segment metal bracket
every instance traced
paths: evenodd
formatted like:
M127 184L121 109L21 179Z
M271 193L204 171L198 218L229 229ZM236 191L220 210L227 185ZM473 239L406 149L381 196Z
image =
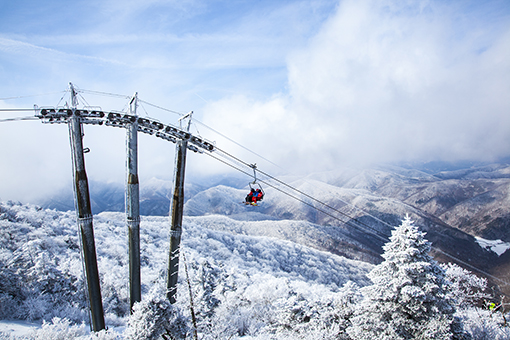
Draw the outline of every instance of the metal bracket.
M254 176L254 182L253 180L252 184L255 184L257 180L256 175L256 170L257 168L256 163L248 165L253 169L254 174L253 178Z

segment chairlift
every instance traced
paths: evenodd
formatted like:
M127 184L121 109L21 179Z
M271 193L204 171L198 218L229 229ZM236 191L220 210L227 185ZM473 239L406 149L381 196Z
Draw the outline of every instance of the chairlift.
M252 164L249 166L253 169L254 173L254 180L253 182L249 182L249 185L250 189L255 190L260 189L262 196L258 201L262 201L265 194L264 190L263 190L261 185L257 182L256 171L256 164Z

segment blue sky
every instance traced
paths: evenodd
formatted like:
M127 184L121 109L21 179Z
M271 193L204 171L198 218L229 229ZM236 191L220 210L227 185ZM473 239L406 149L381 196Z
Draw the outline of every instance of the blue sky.
M137 91L142 100L179 112L193 111L199 120L271 160L290 172L327 170L341 166L386 162L452 160L493 161L510 154L510 1L377 1L373 0L307 1L116 1L22 1L0 1L0 108L57 105L69 81L81 89L129 95ZM18 199L45 194L67 185L71 170L66 126L44 126L38 122L0 123L0 141L4 146L0 151L0 176L11 180L0 184L0 199ZM89 178L104 181L122 181L124 177L124 132L108 128L86 127L85 143L93 151L86 156ZM140 174L142 178L172 177L173 145L142 136L140 142ZM249 162L265 165L269 173L280 171L198 124L200 134ZM189 167L191 176L207 173L224 173L230 170L211 160L192 156ZM101 106L106 110L122 110L126 101L82 93L88 104ZM138 113L176 124L176 115L145 106ZM5 99L52 92L46 96Z

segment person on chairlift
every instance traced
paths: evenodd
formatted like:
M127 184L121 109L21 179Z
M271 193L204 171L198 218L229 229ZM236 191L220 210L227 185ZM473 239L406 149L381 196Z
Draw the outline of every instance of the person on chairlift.
M256 189L255 194L253 194L253 202L257 203L255 202L262 200L263 196L263 194L261 190L262 189Z
M251 188L251 190L246 197L245 201L247 205L248 204L250 203L253 202L253 198L256 192L255 189Z

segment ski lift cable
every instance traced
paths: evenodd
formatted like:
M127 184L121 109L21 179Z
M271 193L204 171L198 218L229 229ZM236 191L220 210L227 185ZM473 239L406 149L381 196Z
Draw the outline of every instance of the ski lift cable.
M8 97L4 98L0 98L0 100L10 100L14 99L29 98L33 97L49 95L54 94L65 92L66 91L59 91L57 92L53 92L41 94L31 95L22 96Z
M438 252L443 254L451 258L476 271L487 276L508 286L510 284L506 281L496 277L470 264L455 257L456 256L451 255L436 247L432 246L431 248Z
M186 114L180 112L168 109L162 107L148 102L140 99L138 99L138 102L141 102L153 107L157 108L164 111L176 114L180 116L184 116Z
M277 164L257 153L251 150L230 138L216 130L203 123L196 119L192 119L195 125L199 124L237 145L260 158L281 169L281 170L285 170ZM140 99L138 99L138 103L144 103L155 108L182 116L183 116L187 113L183 113L165 108L148 102ZM87 90L77 89L80 92L95 94L105 95L118 97L130 99L132 97L123 95L103 92ZM145 112L147 112L145 109L144 107Z
M147 111L143 104L139 99L138 102L138 103L141 108L142 108L145 113L145 115L148 117L149 116Z
M78 88L75 86L76 91L80 93L86 93L90 94L108 96L112 97L128 99L132 99L132 96L125 95L112 93L98 91L88 90ZM168 109L148 102L140 99L138 99L138 104L144 103L148 105L162 110L165 111L177 114L181 116L185 114L180 112ZM148 115L147 110L143 108L147 115ZM67 90L63 92L67 92L70 90ZM83 96L79 96L82 98L83 100Z
M275 181L328 208L340 214L345 217L349 218L349 221L354 221L377 233L379 233L364 223L317 199L258 169L251 164L249 164L221 149L217 148L217 150L239 163L256 171L270 179ZM290 194L265 181L259 179L259 181L272 188L291 197L343 223L348 223L329 213L312 205L296 196ZM247 148L228 137L205 124L195 119L194 122L200 124L253 154L282 169L281 167L264 157ZM435 247L432 248L451 258L492 278L508 285L507 282L491 275ZM110 96L114 97L130 99L130 96L116 94L97 91L85 90L76 88L78 92ZM0 120L0 122L24 121L31 120L37 120L37 117L14 117ZM46 95L64 92L64 96L60 99L59 104L69 90L61 91L44 94L29 96L23 96L4 98L0 98L2 100L22 98ZM345 201L341 200L342 202L359 210L391 228L394 227L382 220ZM178 114L182 116L183 114L176 111L170 110L150 103L142 100L138 101L165 111ZM209 155L241 172L251 177L252 175L238 168L207 153ZM34 109L0 109L1 112L16 111L30 111ZM371 233L386 242L388 236L382 237L378 234ZM83 96L79 96L87 103ZM256 182L256 175L253 175Z
M258 179L259 181L292 198L345 224L349 225L349 222L354 221L365 227L363 228L352 224L350 225L360 229L364 229L373 235L385 242L388 240L386 235L382 236L377 231L366 224L334 208L323 202L318 200L311 196L264 172L257 169L259 172L268 178L277 182L330 209L348 218L347 222L342 220L328 212L318 208L307 202L273 185L266 181ZM465 262L454 256L443 251L435 246L431 248L482 274L506 285L510 285L509 283ZM223 150L216 148L221 153L240 164L255 170L252 165L247 163ZM1 119L0 122L25 121L40 119L36 117L30 116L28 117L20 117ZM227 165L253 178L253 175L229 163L218 158L209 153L205 153L210 156ZM394 227L389 224L353 205L341 200L343 202L363 212L382 223L392 228ZM32 111L33 109L0 109L0 112L17 111ZM257 154L225 136L225 137L236 144L257 155ZM204 124L199 122L200 124L223 136L223 135ZM161 108L152 104L142 101L147 104L159 108ZM167 111L180 114L180 113L162 108ZM94 91L85 91L88 92L96 92ZM55 93L63 93L61 91ZM60 101L64 98L62 97Z
M338 199L338 200L345 204L354 208L368 216L372 217L375 220L385 225L391 229L395 227L371 214L356 206L339 198ZM287 184L276 178L260 170L258 170L260 174L262 174L275 181L278 182L283 185L288 186L292 189L295 190L304 195L306 196L308 195L296 189L291 187ZM229 156L234 158L239 162L246 166L251 167L251 165L232 155L223 150L216 148L217 150L222 152L228 155ZM328 206L328 208L335 210L336 209ZM310 198L314 200L316 200L312 197L308 197Z
M0 112L17 112L30 111L34 111L34 108L27 109L23 108L13 108L11 109L0 109Z
M196 119L193 119L196 127L197 123L203 126L217 134L239 146L260 158L283 170L285 170L280 166L259 154L251 150L230 138ZM131 98L128 96L96 91L78 89L78 91L83 92L120 97L125 98ZM340 199L342 202L359 210L378 221L386 225L391 228L394 227L376 217L351 204ZM139 99L139 102L145 103L156 108L183 116L184 114L155 105L145 101ZM260 173L284 185L288 186L287 184L279 180L272 176L257 169ZM252 167L251 165L246 163L239 159L237 161L247 166ZM234 159L235 157L222 150L218 149L220 151L228 155ZM302 194L307 195L294 188L290 188L296 190ZM307 196L311 199L315 200L312 196ZM328 208L335 210L334 208L328 206ZM256 182L256 175L254 175L254 179ZM143 108L146 113L148 112ZM198 127L197 130L198 133Z
M218 131L212 128L196 119L194 119L194 122L199 124L217 134L249 152L262 159L279 168L282 170L285 170L277 164L257 153L251 150L237 142Z
M332 210L350 219L347 223L332 214L320 209L305 201L280 189L266 181L260 180L259 181L270 187L315 209L347 225L349 221L354 221L377 233L379 233L362 222L330 206L270 175L257 169L260 173L271 179ZM247 148L221 133L205 124L195 119L194 122L198 123L253 154L265 160L281 169L281 167L264 157ZM475 267L435 247L431 247L435 250L483 274L509 286L509 283ZM75 88L79 92L110 96L114 97L130 99L130 96L116 94L97 91L86 90ZM0 100L6 100L24 98L54 94L59 93L64 93L57 107L63 99L65 95L69 90L61 91L35 95L0 98ZM217 150L239 163L256 170L252 165L245 162L221 149L217 148ZM3 119L0 122L24 121L33 120L38 120L37 117L29 116L31 117L19 117ZM142 100L138 101L162 110L183 116L184 114L179 112L167 109ZM382 220L345 201L341 201L363 212L378 221L392 228L394 227ZM251 177L251 174L240 169L227 162L222 160L207 152L207 154L216 159ZM0 109L0 112L27 111L32 111L32 109ZM387 241L386 235L383 237L370 231L369 232L384 241ZM86 102L82 95L79 96ZM256 174L254 178L256 181Z
M132 97L125 95L117 94L104 92L98 91L96 91L79 89L78 88L79 92L92 94L99 95L114 97L121 98L129 99Z
M351 221L355 222L363 226L363 228L373 230L373 231L382 235L386 238L385 241L387 241L388 235L385 235L376 230L365 223L360 221L356 218L349 215L323 202L284 182L273 177L265 172L260 171L258 172L277 182L300 194L341 215L347 218ZM227 153L222 150L217 148L217 152L218 151L224 152L226 157L231 157L237 162L243 165L252 168L255 172L254 166L243 161L238 158ZM284 191L278 189L274 186L265 181L259 179L259 181L284 193ZM243 171L243 172L256 180L256 176ZM394 227L385 222L384 224L388 225L392 230ZM324 212L323 210L310 205L315 209ZM367 213L365 213L369 216L373 216ZM327 215L332 216L331 214L327 213ZM341 221L345 224L347 222Z
M260 173L277 182L305 196L312 200L317 202L334 211L362 225L366 228L368 228L375 231L375 230L366 224L342 212L337 209L332 207L325 203L316 199L311 196L268 174L264 172L259 170L259 174ZM432 249L442 253L451 258L487 276L504 283L508 285L506 281L499 279L488 273L469 264L454 256L443 251L436 247L432 246ZM288 195L289 196L294 198L332 217L332 215L307 203L300 199L283 191L268 183L267 181L259 180L259 181ZM251 165L242 161L236 157L229 154L220 149L217 148L217 150L223 152L229 157L231 157L244 166L251 167ZM368 215L381 222L393 229L395 227L384 221L383 221L372 215L367 213ZM254 176L249 173L242 170L243 174L244 173L252 177ZM357 207L353 206L355 208L363 212L363 210Z
M387 235L382 236L377 230L375 230L364 223L359 221L336 209L332 208L332 209L350 219L348 222L344 221L328 212L318 208L296 196L282 190L264 180L259 180L264 184L304 204L337 220L347 225L353 226L359 230L368 232L386 243L389 239ZM431 246L432 249L460 263L473 270L505 285L510 285L508 282L492 275L487 272L476 267L434 246ZM252 175L248 172L241 169L208 153L208 155L241 172L251 177ZM363 227L348 223L352 221L355 221L362 225ZM279 182L292 189L299 192L300 191L278 180ZM314 200L328 207L328 205L315 199ZM304 194L305 196L309 195Z
M0 119L0 122L4 122L21 121L26 121L35 120L39 120L39 118L31 116L27 116L29 117L18 117L12 118Z
M350 225L356 228L369 233L375 236L384 242L388 241L387 235L381 235L378 231L363 223L351 217L346 214L335 209L334 210L339 213L343 216L348 218L350 220L346 221L339 218L331 213L317 207L312 204L273 185L263 180L258 180L266 185L300 202L341 222L344 224L349 225L349 222L355 221L362 226L358 226L351 223ZM215 156L211 153L206 153L206 154L219 161L249 176L253 176L251 174ZM327 205L315 199L314 200L320 203L325 206Z
M367 232L375 236L381 240L386 243L388 240L387 236L370 227L366 224L357 220L342 212L335 209L334 211L349 219L345 221L324 210L317 207L310 203L281 189L263 180L258 181L262 183L294 199L295 199L304 204L343 223L347 225L350 225L365 232ZM362 227L356 225L351 222L351 220L361 225ZM318 202L325 206L327 206L326 204L319 201Z
M264 172L257 169L257 171L270 179L275 181L282 185L283 185L296 192L336 212L355 221L360 224L365 225L365 227L372 229L372 228L355 218L350 216L326 203L325 203L302 191ZM253 168L251 164L249 164L230 154L218 148L215 148L219 151L223 153L229 157L233 158L240 163L248 167ZM355 207L369 216L375 217L370 214L365 212L359 208ZM392 229L395 227L388 224L389 223L383 222ZM353 206L350 203L349 206ZM349 203L343 202L347 204ZM252 175L249 176L253 177Z
M275 181L317 202L318 203L323 205L361 224L365 224L356 219L342 212L337 209L332 207L325 203L320 201L309 195L299 190L276 178L258 169L251 164L249 164L221 149L217 148L217 150L241 164L252 168L254 172L258 170L262 174ZM362 209L340 199L344 203L360 211L391 228L393 228L393 226L371 214L366 212ZM0 122L20 121L27 120L35 120L38 118L32 117L17 117L15 118L11 118L0 120ZM204 124L199 122L199 123L208 128L220 134L222 134L216 131ZM255 173L253 176L255 182L257 179ZM85 90L87 92L102 93L95 91L89 91ZM18 110L34 110L32 109L15 109ZM12 110L10 109L0 109L2 111ZM82 95L79 96L85 101ZM244 173L250 176L252 174ZM142 106L145 111L147 110ZM83 90L77 90L83 92ZM252 151L246 148L250 152ZM153 104L148 103L149 105Z
M69 90L65 90L64 93L59 101L56 106L58 107L66 95L67 92L68 94Z
M278 191L304 204L337 220L343 223L348 225L350 221L344 221L328 212L314 206L310 203L305 201L300 198L289 193L271 184L261 180L261 182L268 186L273 188ZM211 157L249 176L253 176L251 174L229 163L214 156L210 153L206 153ZM366 230L370 233L379 238L385 242L389 240L388 239L379 235L375 234L368 230ZM356 226L355 227L360 228Z

